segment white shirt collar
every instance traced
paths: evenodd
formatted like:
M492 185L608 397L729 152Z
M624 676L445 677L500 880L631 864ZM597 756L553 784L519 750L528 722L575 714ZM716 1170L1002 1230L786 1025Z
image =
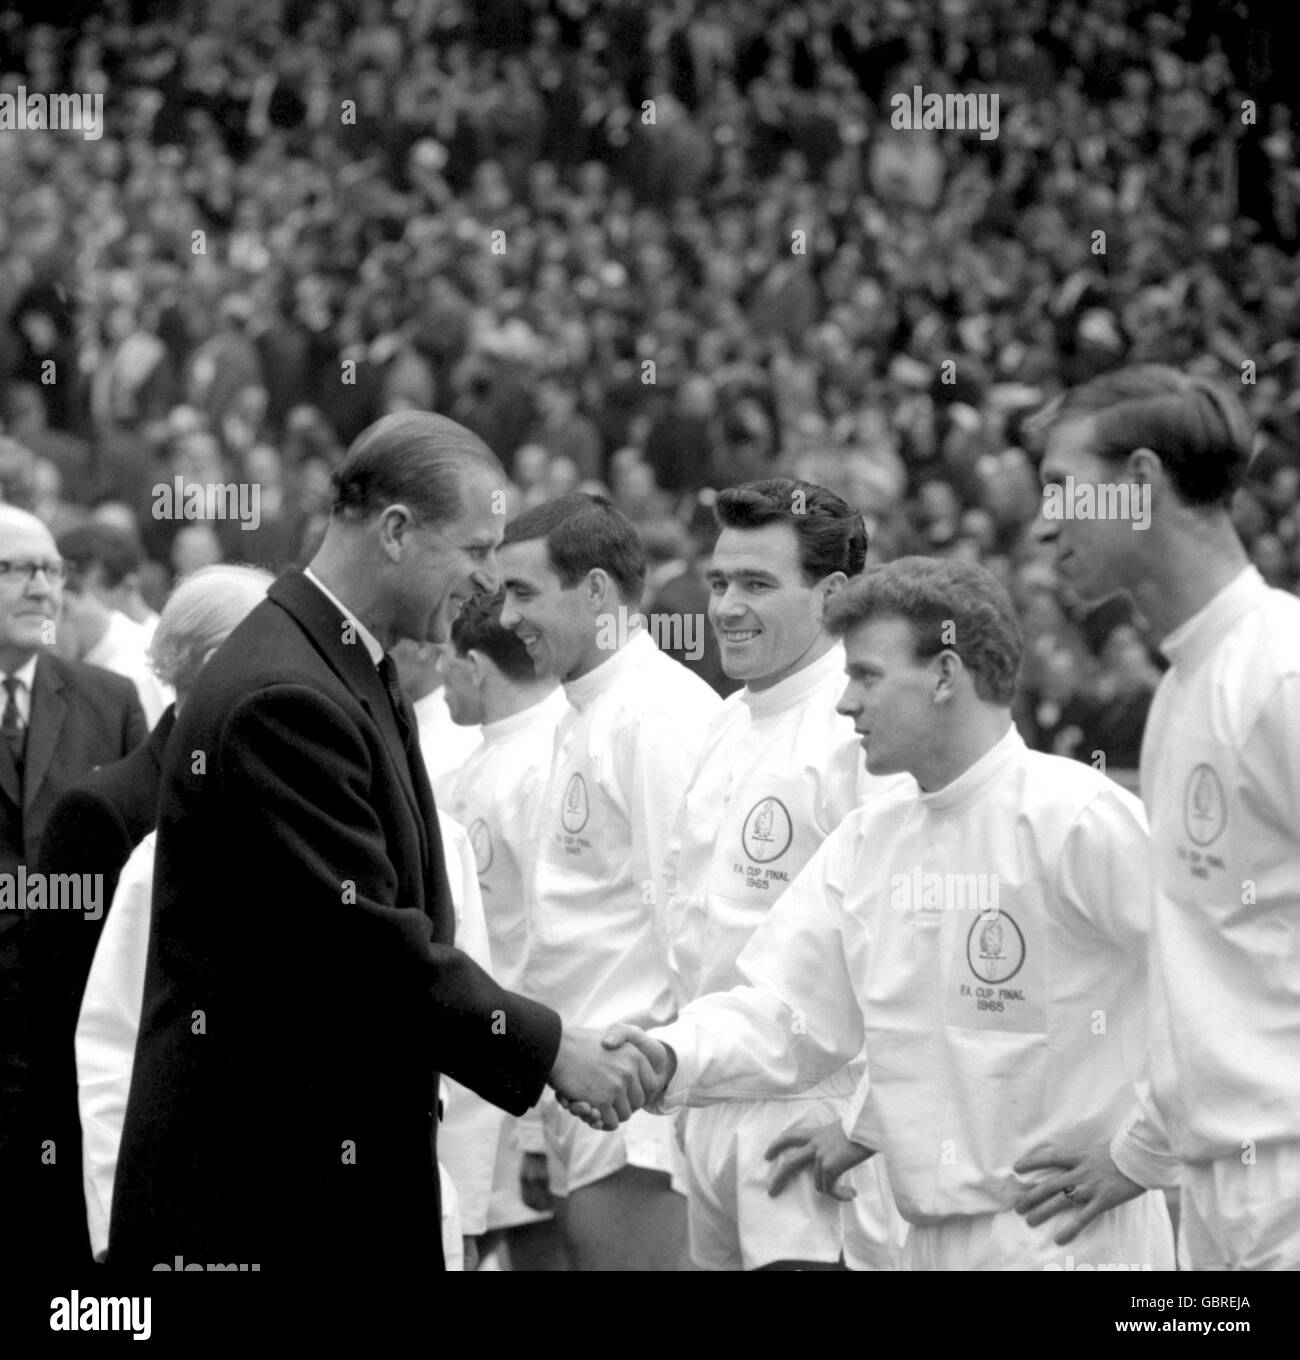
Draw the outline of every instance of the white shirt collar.
M1010 722L1006 734L984 754L959 775L941 788L928 793L918 791L922 805L932 811L949 810L971 800L1008 765L1021 758L1028 749L1015 724Z
M25 724L30 721L31 703L35 672L39 653L36 653L12 672L0 672L0 682L10 675L16 676L20 683L14 699L20 715ZM0 709L5 703L3 691L0 691Z
M585 675L564 684L564 691L570 703L579 710L586 708L593 700L612 686L629 670L646 664L647 651L658 651L645 628L636 626L627 642Z
M384 649L374 636L351 610L328 589L310 569L306 568L303 573L345 617L350 622L354 625L374 665L378 667L385 654Z
M824 655L770 687L759 691L752 691L747 684L741 692L741 699L755 716L765 716L796 706L814 692L830 677L837 673L844 678L845 654L842 642L837 641Z
M1252 565L1244 568L1201 609L1165 637L1160 646L1161 652L1175 668L1190 670L1216 647L1236 620L1261 602L1269 589L1258 569Z

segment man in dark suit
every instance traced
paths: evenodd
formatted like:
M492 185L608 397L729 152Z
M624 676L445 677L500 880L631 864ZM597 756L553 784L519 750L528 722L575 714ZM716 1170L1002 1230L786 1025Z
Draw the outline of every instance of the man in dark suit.
M61 604L62 567L51 532L34 516L11 505L0 505L0 885L6 890L0 915L0 1201L6 1208L0 1219L0 1238L15 1247L25 1238L33 1179L74 1154L29 1119L28 1045L32 1027L27 1014L31 993L26 974L26 948L34 918L29 909L41 837L55 803L70 786L98 764L118 761L146 737L144 716L132 682L101 669L66 660L51 652ZM75 924L88 931L94 913L83 903Z
M324 541L307 571L289 570L205 667L178 719L164 761L144 1005L114 1189L108 1260L111 1266L244 1263L281 1277L332 1269L437 1270L442 1268L434 1115L440 1071L521 1115L550 1083L567 1100L591 1090L609 1124L640 1106L655 1077L646 1063L611 1065L596 1032L564 1030L553 1011L503 989L452 945L454 919L431 791L388 651L399 637L445 642L452 613L477 590L496 590L506 482L497 460L475 435L442 417L410 412L387 416L358 436L336 476L334 509Z
M64 794L52 810L39 848L38 867L43 873L101 874L103 914L97 920L73 921L66 913L48 912L30 917L24 953L32 1103L43 1133L58 1140L60 1174L42 1178L42 1201L33 1230L40 1235L32 1254L46 1261L91 1262L83 1184L74 1041L78 1016L89 970L121 872L133 850L156 824L163 755L179 706L189 693L205 660L266 595L272 575L250 567L220 565L202 569L185 579L166 603L152 642L153 667L162 683L175 689L178 701L167 708L144 742L120 761L94 769Z

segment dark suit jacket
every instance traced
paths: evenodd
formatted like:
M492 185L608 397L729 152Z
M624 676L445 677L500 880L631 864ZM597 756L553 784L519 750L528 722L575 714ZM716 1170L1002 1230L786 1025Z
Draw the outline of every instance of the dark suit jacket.
M38 848L49 817L62 795L97 765L118 761L144 739L147 729L135 687L129 680L100 668L41 653L36 665L21 787L7 746L0 741L0 874L16 874L20 865L30 872L39 870ZM28 1016L32 996L40 994L27 977L28 948L35 924L50 913L0 910L0 1195L9 1211L0 1216L0 1240L27 1235L19 1205L27 1203L37 1184L32 1177L54 1174L41 1144L54 1139L55 1166L64 1172L77 1150L62 1145L57 1131L31 1124L28 1037L34 1028ZM79 911L59 923L75 930L90 931L92 926Z
M102 914L98 920L63 912L34 913L27 919L23 956L30 1107L38 1127L56 1140L59 1153L55 1171L43 1171L32 1188L39 1190L30 1239L40 1259L90 1262L83 1184L75 1054L75 1029L89 970L122 869L133 850L156 824L162 754L176 718L170 706L141 745L119 761L94 769L62 796L51 812L40 846L36 868L47 874L102 874Z
M207 664L177 721L164 761L144 1007L114 1191L109 1263L148 1269L182 1254L187 1262L256 1264L282 1275L340 1267L442 1268L434 1121L439 1071L515 1114L538 1099L558 1048L561 1022L549 1009L505 991L451 944L454 919L427 777L408 763L392 704L359 636L350 641L340 612L296 569L287 572Z
M65 659L47 651L38 657L33 686L21 792L7 747L0 743L0 872L13 873L20 862L30 870L35 866L43 830L58 799L94 767L119 760L145 740L148 730L133 682L102 668Z

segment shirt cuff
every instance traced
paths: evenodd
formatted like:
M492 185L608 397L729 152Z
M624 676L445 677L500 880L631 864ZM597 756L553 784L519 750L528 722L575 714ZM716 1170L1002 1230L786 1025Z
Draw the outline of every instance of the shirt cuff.
M675 1055L676 1063L672 1078L658 1096L646 1105L646 1112L653 1114L670 1114L688 1106L690 1092L698 1077L698 1063L695 1058L690 1025L680 1022L674 1023L648 1031L650 1037L668 1045Z
M1178 1187L1181 1171L1181 1163L1171 1152L1153 1144L1157 1141L1143 1134L1143 1126L1147 1122L1140 1106L1127 1118L1110 1143L1110 1155L1116 1167L1124 1176L1148 1189L1165 1189Z

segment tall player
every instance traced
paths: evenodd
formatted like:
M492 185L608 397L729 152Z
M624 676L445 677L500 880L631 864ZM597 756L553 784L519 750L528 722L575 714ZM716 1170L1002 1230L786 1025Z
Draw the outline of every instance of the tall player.
M735 961L753 932L824 839L879 781L865 772L852 722L834 711L843 686L844 648L823 626L823 606L863 568L868 543L861 516L832 491L782 476L724 490L714 508L721 529L708 570L709 613L726 675L746 682L715 719L673 832L666 881L675 965L686 1000L744 983ZM772 1141L797 1126L818 1125L842 1115L861 1073L850 1064L810 1090L778 1100L738 1101L683 1112L691 1258L702 1269L834 1269L844 1245L840 1205L803 1180L777 1201L768 1196L770 1165L763 1154ZM901 1245L902 1228L877 1159L864 1166L853 1211L862 1230L849 1234L850 1265L890 1268Z
M1047 433L1041 476L1046 487L1121 488L1144 499L1150 526L1138 532L1125 518L1046 519L1041 537L1056 543L1060 571L1086 601L1128 590L1158 636L1170 667L1159 686L1148 718L1141 757L1141 792L1150 816L1156 889L1152 953L1154 1012L1151 1070L1154 1104L1181 1162L1181 1240L1194 1269L1300 1269L1300 888L1300 599L1267 586L1248 558L1231 521L1231 497L1251 458L1252 432L1238 401L1204 381L1163 366L1141 364L1102 376L1068 393L1041 417ZM1062 1182L1103 1206L1154 1182L1147 1149L1159 1145L1158 1132L1140 1124L1109 1149L1123 1178L1110 1174L1104 1149L1059 1148L1061 1169L1044 1180L1032 1207L1041 1216L1062 1211ZM1122 507L1123 497L1093 498Z
M670 832L710 721L722 704L710 686L658 650L635 615L647 572L644 551L634 526L601 497L573 494L532 509L507 525L501 554L505 597L500 621L523 641L538 673L561 679L570 707L559 724L550 779L540 801L536 825L535 913L526 976L529 995L551 997L563 1016L601 1027L631 1015L650 1025L670 1020L676 1008L660 886ZM553 1192L565 1202L556 1210L576 1269L676 1270L685 1244L685 1201L671 1186L675 1148L669 1122L640 1113L613 1133L596 1132L549 1102L541 1109Z
M555 729L568 704L555 677L537 677L532 661L519 639L499 624L501 597L480 595L467 602L451 626L451 644L442 650L440 666L449 714L456 724L481 730L481 739L458 769L433 781L437 803L468 830L490 938L494 977L509 988L522 985L529 938L533 845L527 833L549 772ZM506 1232L512 1269L560 1269L549 1212L530 1207L521 1197L520 1182L523 1154L518 1120L506 1115L500 1133L486 1219L488 1233Z
M842 1121L818 1135L789 1134L813 1149L817 1183L830 1191L838 1174L881 1150L899 1210L909 1223L903 1268L979 1270L1065 1268L1050 1232L1017 1215L1016 1159L1042 1154L1065 1132L1108 1139L1131 1111L1146 1031L1146 939L1150 908L1147 834L1139 801L1089 765L1027 750L1009 715L1023 643L1011 601L992 573L973 564L912 557L872 569L837 593L827 607L827 626L844 637L848 682L839 709L855 721L871 773L908 773L849 813L754 933L738 963L747 984L685 1006L676 1022L648 1036L622 1026L605 1035L607 1046L629 1039L640 1044L666 1084L664 1109L809 1086L853 1058L866 1041L868 1076ZM1174 1239L1163 1197L1154 1191L1098 1217L1077 1239L1076 1260L1170 1269Z

